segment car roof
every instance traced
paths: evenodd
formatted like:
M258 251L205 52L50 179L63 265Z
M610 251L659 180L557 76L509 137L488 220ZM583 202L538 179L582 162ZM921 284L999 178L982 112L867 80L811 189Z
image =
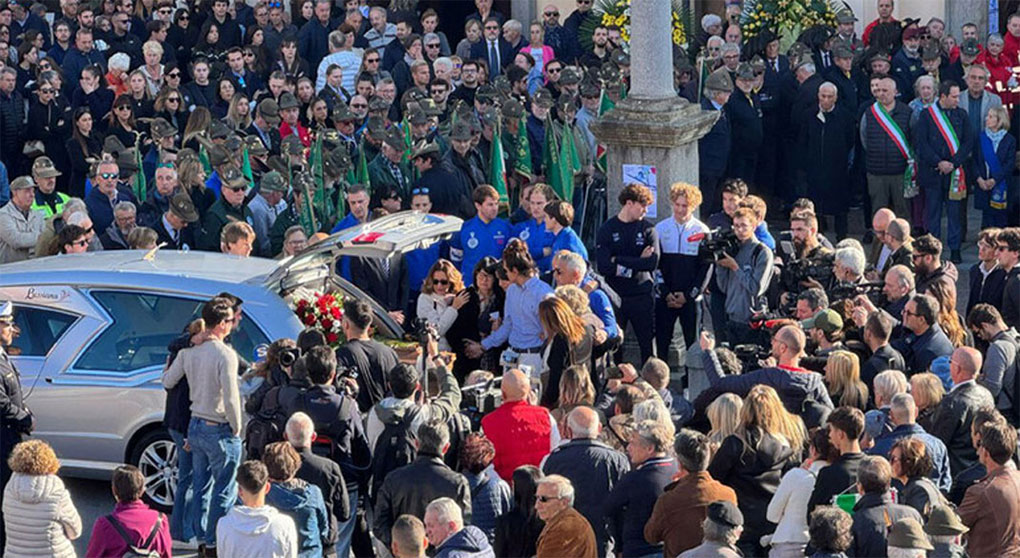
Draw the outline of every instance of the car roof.
M147 252L140 250L121 250L69 255L60 255L7 264L0 266L0 283L17 283L36 275L39 282L65 281L54 274L72 274L84 276L99 272L116 272L133 275L156 275L162 277L172 276L235 283L246 282L254 278L266 276L278 267L279 261L260 258L246 258L218 253L194 251L158 251L150 258L146 258ZM107 280L117 276L104 274Z

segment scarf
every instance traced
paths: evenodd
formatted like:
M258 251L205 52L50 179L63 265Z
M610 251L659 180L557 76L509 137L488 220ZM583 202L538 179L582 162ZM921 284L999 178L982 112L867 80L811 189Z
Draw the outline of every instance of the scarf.
M994 132L986 128L984 132L992 142L993 150L997 150L999 144L1007 132L1004 128Z

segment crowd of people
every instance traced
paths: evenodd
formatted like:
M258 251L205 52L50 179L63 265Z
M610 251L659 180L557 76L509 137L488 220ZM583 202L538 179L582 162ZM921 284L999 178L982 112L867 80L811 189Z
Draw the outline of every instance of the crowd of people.
M688 51L675 50L676 93L719 116L699 145L699 184L670 184L668 217L648 219L656 194L637 182L612 189L620 210L600 217L591 196L606 180L590 123L626 95L630 67L620 27L604 24L585 0L561 24L554 4L528 29L477 0L457 45L439 28L441 14L409 2L308 0L292 8L273 1L179 4L165 0L109 0L95 7L62 0L58 12L21 0L0 10L0 263L103 250L191 249L284 259L335 232L407 209L461 216L463 227L448 240L388 258L344 257L335 265L405 328L422 332L417 363L402 362L393 348L373 338L374 306L353 297L342 302L342 340L335 343L314 327L271 344L263 360L249 364L230 344L245 302L223 292L167 348L165 426L178 452L174 505L169 517L144 503L145 480L131 464L113 471L114 511L94 523L86 556L197 549L202 556L396 556L478 557L923 556L1020 556L1020 478L1016 427L1020 419L1020 250L1013 67L1020 58L1020 13L1008 18L1007 34L978 39L976 25L965 25L958 45L941 21L894 20L892 0L878 0L879 16L858 40L853 13L840 11L837 28L811 28L783 55L773 29L743 40L738 11L705 15ZM11 304L0 306L0 484L4 485L0 544L5 556L72 556L84 525L58 473L61 461L45 441L31 438L33 419L8 352L16 335ZM553 178L549 145L573 138L580 163L568 188ZM858 205L871 225L861 241L849 235L849 211ZM975 241L979 261L961 278L962 250ZM967 231L969 199L981 214L980 231Z

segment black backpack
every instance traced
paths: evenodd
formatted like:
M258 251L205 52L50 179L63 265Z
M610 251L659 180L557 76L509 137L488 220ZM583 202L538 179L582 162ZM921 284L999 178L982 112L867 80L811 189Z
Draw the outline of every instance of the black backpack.
M160 554L152 548L155 539L161 527L163 520L163 515L159 514L157 521L152 528L147 538L139 545L135 543L122 524L111 514L106 516L107 519L128 546L121 558L160 558Z
M268 391L264 399L262 407L249 420L246 426L244 443L248 460L260 460L267 445L284 440L284 435L286 424L290 416L280 404L279 397L281 387L277 386ZM307 407L305 400L307 388L300 388L301 392L300 400L302 405L300 410Z
M408 465L417 457L416 432L412 430L411 426L418 413L418 409L409 409L400 421L385 424L384 428L377 440L373 454L371 467L372 477L372 492L373 498L377 495L387 474L398 468ZM377 412L374 408L371 412Z

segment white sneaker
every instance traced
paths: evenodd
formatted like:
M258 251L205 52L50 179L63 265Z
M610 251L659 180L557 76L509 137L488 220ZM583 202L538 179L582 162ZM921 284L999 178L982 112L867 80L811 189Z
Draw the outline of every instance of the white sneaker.
M186 541L174 540L172 542L172 548L178 550L198 550L199 546L199 543L196 538L192 538Z

